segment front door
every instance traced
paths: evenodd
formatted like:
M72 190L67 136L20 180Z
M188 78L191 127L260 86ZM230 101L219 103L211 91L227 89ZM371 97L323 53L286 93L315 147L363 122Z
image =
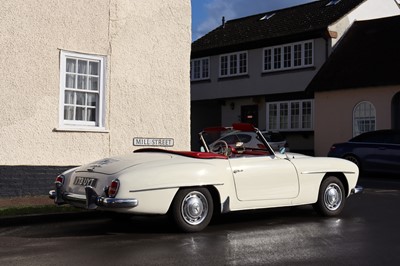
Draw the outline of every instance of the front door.
M249 123L255 125L253 126L258 127L258 105L249 105L245 106L242 106L241 109L241 122L245 123Z

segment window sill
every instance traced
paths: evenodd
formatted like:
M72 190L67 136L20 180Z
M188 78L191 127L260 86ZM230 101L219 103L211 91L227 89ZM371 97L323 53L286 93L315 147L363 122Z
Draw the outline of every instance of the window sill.
M72 128L55 128L54 127L53 132L82 132L99 133L110 133L110 131L105 129L106 128L80 128L78 127L74 128L70 127Z

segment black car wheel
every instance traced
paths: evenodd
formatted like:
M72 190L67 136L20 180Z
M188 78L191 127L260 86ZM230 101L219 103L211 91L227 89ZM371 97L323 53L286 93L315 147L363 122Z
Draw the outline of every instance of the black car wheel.
M179 190L175 197L173 202L171 211L172 217L178 228L185 232L197 232L203 230L209 223L211 219L213 212L213 200L211 195L209 191L205 188L188 188Z
M345 191L342 183L336 176L330 176L323 180L321 184L318 197L318 201L313 206L316 211L320 214L324 216L334 216L339 214L342 210L344 206L346 198Z

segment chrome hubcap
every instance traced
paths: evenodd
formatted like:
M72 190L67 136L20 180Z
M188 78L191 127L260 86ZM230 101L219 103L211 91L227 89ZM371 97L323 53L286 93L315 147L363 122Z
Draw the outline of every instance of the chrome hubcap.
M206 198L202 193L195 191L192 192L186 195L182 202L181 210L183 218L188 224L193 225L197 225L201 223L206 217L208 213L208 203Z
M337 210L340 206L342 202L342 192L340 188L337 184L333 183L331 184L329 184L326 189L324 195L324 203L327 208L332 211L333 211Z

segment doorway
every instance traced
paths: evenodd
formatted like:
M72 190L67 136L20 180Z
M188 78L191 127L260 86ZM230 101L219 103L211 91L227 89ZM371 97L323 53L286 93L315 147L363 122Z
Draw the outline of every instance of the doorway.
M245 106L241 106L241 122L245 123L249 123L255 125L253 126L258 127L258 105L247 105Z

